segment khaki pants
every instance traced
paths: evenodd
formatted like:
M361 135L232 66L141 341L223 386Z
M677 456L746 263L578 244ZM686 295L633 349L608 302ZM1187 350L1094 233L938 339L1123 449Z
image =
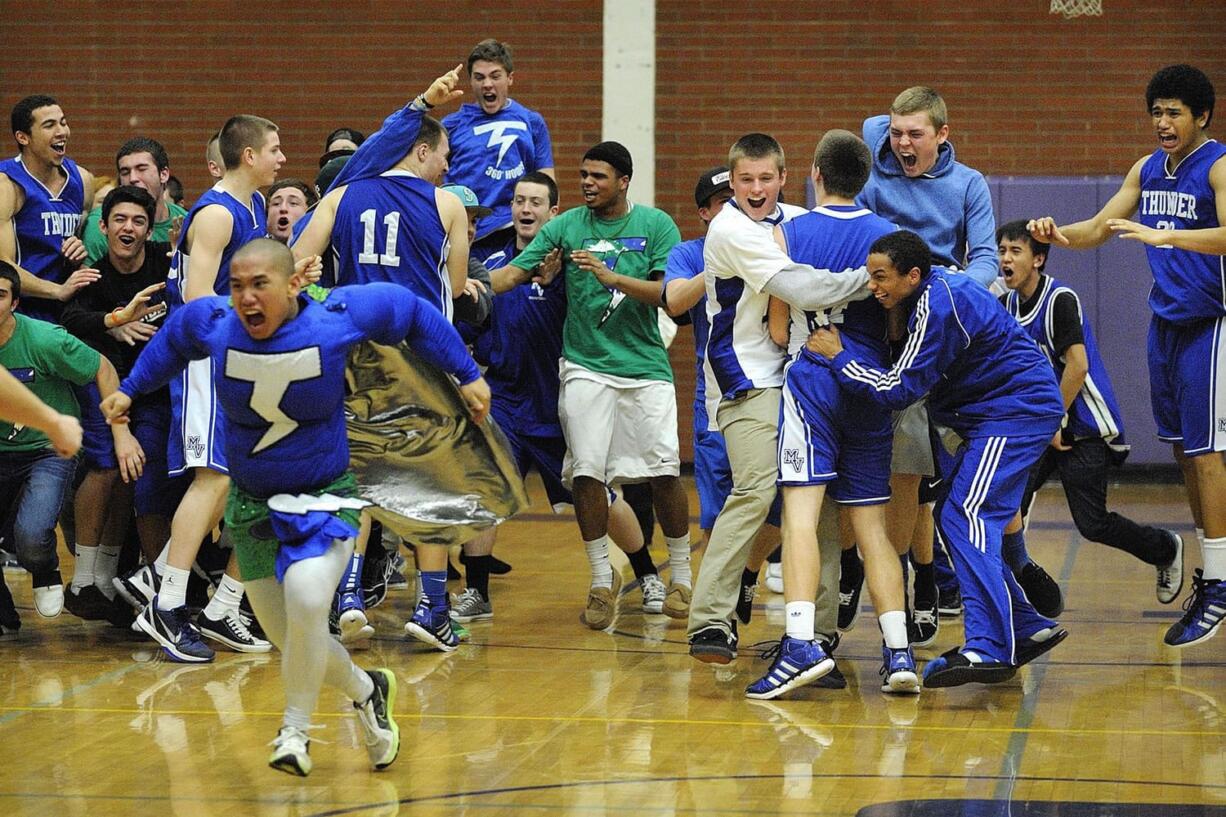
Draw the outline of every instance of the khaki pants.
M732 478L732 490L716 520L695 582L688 627L689 635L711 624L729 630L739 592L741 574L746 565L756 534L765 520L776 493L777 459L776 453L781 393L780 388L753 389L738 399L720 401L716 416L718 427L724 437Z

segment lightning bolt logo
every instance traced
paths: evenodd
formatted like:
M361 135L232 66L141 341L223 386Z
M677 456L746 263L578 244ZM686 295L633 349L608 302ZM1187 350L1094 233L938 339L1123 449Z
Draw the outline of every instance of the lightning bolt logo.
M482 135L488 133L489 137L487 143L488 148L499 147L499 153L495 166L500 165L506 153L518 138L518 134L507 131L527 131L527 123L515 121L501 121L474 127L473 131L474 135Z

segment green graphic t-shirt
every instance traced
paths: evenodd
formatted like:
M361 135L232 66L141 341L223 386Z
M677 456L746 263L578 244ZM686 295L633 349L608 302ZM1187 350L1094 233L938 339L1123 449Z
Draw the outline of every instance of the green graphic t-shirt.
M529 245L509 263L531 271L555 248L561 249L568 307L563 336L563 356L568 360L596 372L628 378L672 382L674 376L659 333L657 307L643 303L602 285L593 274L586 272L570 261L570 252L583 249L601 258L613 272L644 280L663 273L669 251L681 241L678 229L667 213L648 206L634 205L624 217L609 221L598 219L584 206L570 209L545 225Z
M12 336L0 349L0 363L42 401L60 413L80 417L80 410L71 385L83 385L95 380L101 360L99 353L57 325L18 314L16 327ZM31 451L47 447L50 443L46 435L40 431L0 420L0 451Z

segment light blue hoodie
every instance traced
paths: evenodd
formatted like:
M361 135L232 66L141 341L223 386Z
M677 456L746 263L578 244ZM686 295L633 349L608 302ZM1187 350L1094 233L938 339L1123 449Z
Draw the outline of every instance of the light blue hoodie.
M871 176L855 201L880 216L920 235L931 247L935 264L960 268L985 286L989 286L999 275L995 234L996 227L989 190L982 174L956 161L953 145L947 141L939 147L936 163L927 173L915 178L907 178L889 143L889 115L869 117L863 124L863 138L874 154Z

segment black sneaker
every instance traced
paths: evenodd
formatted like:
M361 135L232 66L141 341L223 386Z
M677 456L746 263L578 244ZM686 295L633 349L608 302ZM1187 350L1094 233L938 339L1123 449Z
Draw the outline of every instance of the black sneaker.
M757 580L757 574L753 574L743 570L741 578L739 592L736 607L736 616L743 625L749 625L752 615L752 607L756 592Z
M710 625L699 630L690 639L689 654L702 662L725 665L730 663L737 658L738 637L736 633L736 623L732 622L730 632L717 625Z
M956 617L961 615L963 611L963 607L962 598L960 592L957 588L945 589L943 588L938 590L938 615L944 617Z
M860 599L863 587L864 576L862 568L857 575L848 575L849 571L845 571L841 574L839 584L839 605L837 617L837 626L839 631L846 632L853 628L860 613Z
M371 697L363 703L354 702L353 706L358 718L365 746L374 769L381 770L387 767L396 759L400 745L399 729L393 714L397 685L396 675L389 669L367 670L374 686Z
M187 663L202 663L214 661L214 651L203 643L199 632L191 622L189 613L185 605L169 611L157 610L155 598L136 619L136 626L160 644L165 652L172 660Z
M935 641L939 628L938 600L934 598L929 603L922 599L916 599L908 624L908 636L912 647L926 647Z
M1059 586L1042 567L1032 562L1024 567L1017 580L1031 604L1039 614L1047 618L1057 618L1064 610L1062 594Z
M93 583L81 588L68 588L65 593L64 605L68 612L77 617L89 621L108 621L111 615L111 603Z

